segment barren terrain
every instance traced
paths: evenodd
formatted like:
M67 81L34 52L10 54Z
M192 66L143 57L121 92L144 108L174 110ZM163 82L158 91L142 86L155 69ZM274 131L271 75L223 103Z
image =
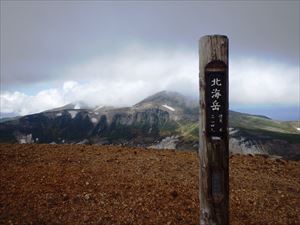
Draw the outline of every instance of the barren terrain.
M72 145L13 145L1 144L0 149L0 224L132 224L199 224L198 175L198 161L196 152L168 151L106 146ZM300 162L275 159L262 156L247 156L235 155L230 157L230 224L242 225L259 224L300 224Z

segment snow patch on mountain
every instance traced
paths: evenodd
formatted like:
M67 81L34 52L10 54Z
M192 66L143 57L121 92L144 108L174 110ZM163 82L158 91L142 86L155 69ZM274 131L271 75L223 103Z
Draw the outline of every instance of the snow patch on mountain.
M174 112L176 110L170 106L169 106L165 104L163 105L162 106Z
M76 116L78 112L76 111L69 111L67 112L71 114L71 118L74 119Z
M229 135L231 135L235 134L240 130L233 128L230 127L228 130L229 130Z
M104 107L101 105L97 107L93 110L96 111L100 109Z
M74 109L80 109L81 107L79 103L77 103L74 107Z
M57 117L62 116L62 113L57 113L56 115Z
M87 144L89 142L88 139L85 139L81 141L76 143L77 144Z
M95 124L98 122L98 119L94 117L92 119L91 117L91 122Z

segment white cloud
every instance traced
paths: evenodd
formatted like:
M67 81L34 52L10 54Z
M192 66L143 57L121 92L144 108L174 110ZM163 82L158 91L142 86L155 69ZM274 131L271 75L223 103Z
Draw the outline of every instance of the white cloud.
M262 61L257 59L242 59L234 60L233 58L230 68L230 101L235 104L264 104L295 105L299 104L299 67L293 67L279 63Z
M66 81L68 82L64 82L63 87L64 88L62 88L64 92L68 92L73 90L77 88L78 87L78 83L74 81Z
M192 52L182 49L169 50L165 51L146 48L139 46L132 46L119 54L103 57L96 58L81 64L68 67L61 75L67 79L60 87L41 91L35 95L28 95L24 93L16 92L3 92L0 97L1 103L1 112L7 113L14 112L22 115L30 113L38 112L73 102L80 101L84 101L91 105L109 105L122 106L131 105L136 103L149 95L162 90L169 90L178 91L187 95L194 96L198 96L198 59L197 52ZM297 105L299 98L299 67L291 67L279 63L262 61L257 59L249 59L242 58L238 59L233 59L230 63L230 102L234 104L288 104Z
M34 96L30 96L23 93L17 92L9 92L1 93L0 98L1 113L15 113L19 115L24 115L32 113L38 112L55 107L63 104L63 101L61 93L58 89L50 89L41 91Z

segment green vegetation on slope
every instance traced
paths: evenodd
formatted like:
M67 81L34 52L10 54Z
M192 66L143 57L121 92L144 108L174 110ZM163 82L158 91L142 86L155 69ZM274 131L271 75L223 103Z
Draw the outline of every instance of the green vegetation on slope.
M234 112L230 112L229 117L229 121L230 127L236 127L250 129L255 129L268 131L275 132L284 133L295 134L299 134L294 125L294 123L288 122L281 122L258 116L251 115Z
M198 141L199 133L198 123L188 122L183 122L185 123L181 123L177 130L184 139L190 141Z

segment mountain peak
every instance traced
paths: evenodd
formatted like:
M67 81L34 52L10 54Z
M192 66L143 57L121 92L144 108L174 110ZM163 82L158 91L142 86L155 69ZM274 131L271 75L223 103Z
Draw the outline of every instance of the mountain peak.
M140 106L145 104L162 105L167 105L180 107L184 107L194 105L197 103L190 98L189 98L177 92L172 91L168 91L164 90L164 91L159 92L148 97L143 100L135 105L136 106Z
M74 109L76 110L83 109L91 109L91 107L89 105L82 101L77 101L75 102L74 102L64 105L60 107L55 108L47 110L44 112L58 111Z

